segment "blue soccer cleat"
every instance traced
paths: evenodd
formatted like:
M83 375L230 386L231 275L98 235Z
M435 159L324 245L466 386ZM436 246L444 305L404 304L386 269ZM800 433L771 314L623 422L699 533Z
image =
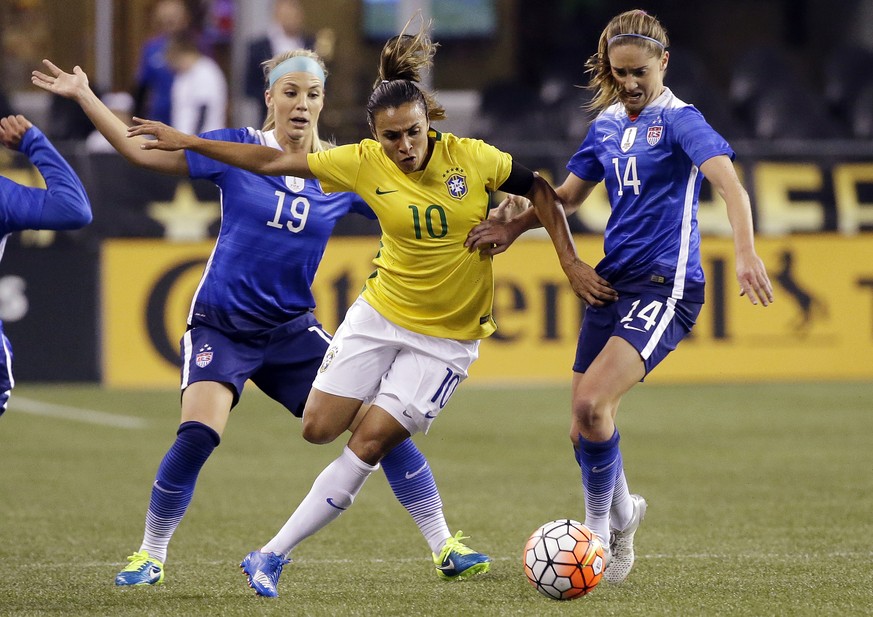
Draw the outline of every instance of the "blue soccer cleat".
M460 580L469 578L478 574L487 572L490 568L491 559L487 555L474 551L460 541L465 538L460 530L456 535L448 540L442 549L439 555L433 553L433 559L438 575L442 578L448 580Z
M147 551L143 550L135 553L127 558L130 563L115 576L115 586L130 586L159 585L163 583L164 577L164 570L163 563L150 557Z
M268 553L253 551L246 556L239 565L247 577L249 586L260 596L271 597L278 597L277 584L283 567L291 561L275 553Z

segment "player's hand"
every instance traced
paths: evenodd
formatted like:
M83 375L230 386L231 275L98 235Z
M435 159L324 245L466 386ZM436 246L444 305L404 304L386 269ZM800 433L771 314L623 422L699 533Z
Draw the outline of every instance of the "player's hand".
M483 255L492 256L504 252L525 229L515 223L514 219L531 206L531 202L524 197L508 194L498 206L490 211L487 219L472 229L468 234L465 245L470 251L479 250Z
M503 222L507 222L519 215L527 209L531 207L531 201L522 196L507 194L497 207L491 210L487 219Z
M0 119L0 141L6 147L12 150L18 150L22 140L26 131L32 127L32 123L26 119L23 115L11 115L4 118Z
M514 229L511 223L503 222L489 218L475 226L468 234L464 244L471 252L479 250L482 255L492 256L503 252L512 244L519 234Z
M134 117L133 120L134 124L128 128L127 137L144 136L150 136L155 139L146 141L139 146L144 150L150 150L154 149L168 151L176 151L184 149L189 145L192 136L177 130L161 122Z
M31 80L34 85L57 95L67 98L76 99L89 91L89 81L87 75L78 65L73 68L73 73L67 73L45 58L43 62L48 72L47 74L37 70L32 71Z
M736 273L740 288L740 296L747 296L751 303L756 306L759 302L765 307L774 301L773 289L762 260L752 251L739 253L736 258Z
M599 276L593 268L577 258L569 265L563 268L576 295L590 305L599 307L618 300L618 292L612 288L608 281Z

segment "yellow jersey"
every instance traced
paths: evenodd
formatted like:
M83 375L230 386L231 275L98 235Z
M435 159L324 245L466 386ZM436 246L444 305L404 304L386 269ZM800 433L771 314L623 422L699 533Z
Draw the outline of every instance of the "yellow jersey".
M378 142L371 139L307 155L310 169L327 192L354 191L368 203L378 218L382 231L380 249L373 262L377 270L366 280L362 297L390 321L414 332L437 337L465 340L486 338L497 329L492 314L494 286L491 258L469 251L464 245L468 232L487 217L491 191L496 190L509 177L512 160L509 155L479 140L461 138L431 130L428 136L435 140L433 151L425 169L406 175L386 155Z

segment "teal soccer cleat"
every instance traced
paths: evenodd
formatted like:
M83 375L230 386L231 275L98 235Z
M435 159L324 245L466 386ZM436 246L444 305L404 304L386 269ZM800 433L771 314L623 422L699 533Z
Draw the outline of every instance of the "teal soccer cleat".
M478 574L489 572L491 560L487 555L476 552L465 545L460 541L465 538L460 530L456 535L448 540L442 549L439 555L433 553L433 559L438 575L442 578L448 580L460 580L469 578Z
M164 570L163 563L150 557L147 551L143 550L135 553L127 558L130 563L115 576L115 586L128 586L159 585L163 583L164 577Z

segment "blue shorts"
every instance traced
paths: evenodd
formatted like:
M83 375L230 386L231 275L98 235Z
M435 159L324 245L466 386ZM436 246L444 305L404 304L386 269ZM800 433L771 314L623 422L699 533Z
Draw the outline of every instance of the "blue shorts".
M3 331L2 322L0 322L0 344L2 344L2 349L0 349L0 415L2 415L6 410L11 391L14 385L14 379L12 373L12 363L13 357L11 344Z
M579 336L573 372L584 373L604 347L611 336L617 336L627 341L639 352L644 362L646 375L665 358L691 330L702 307L702 303L695 303L650 293L637 294L624 294L614 303L601 307L587 306Z
M295 416L301 417L314 378L321 364L331 338L323 329L312 313L306 313L266 333L244 339L232 338L219 330L206 326L196 326L187 331L181 341L182 373L181 386L182 390L192 383L203 381L224 383L232 388L234 395L233 405L238 404L245 382L249 379L266 394L283 405Z

